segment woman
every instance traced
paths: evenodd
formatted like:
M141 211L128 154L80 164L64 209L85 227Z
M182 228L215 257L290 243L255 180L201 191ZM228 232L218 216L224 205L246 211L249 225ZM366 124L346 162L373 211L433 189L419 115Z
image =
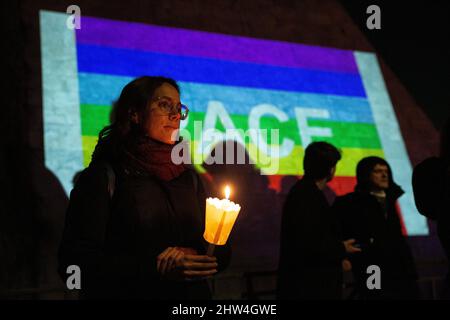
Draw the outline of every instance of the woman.
M211 297L206 279L225 267L229 260L229 248L216 249L216 258L205 255L206 244L203 239L205 195L203 187L196 172L182 164L174 164L171 158L172 149L180 141L175 141L181 120L186 118L188 109L180 103L180 91L176 81L167 78L146 76L135 79L125 86L115 107L113 123L102 130L89 167L82 172L71 194L63 237L59 252L59 272L65 279L67 266L78 265L81 270L81 293L83 298L115 298L206 299Z

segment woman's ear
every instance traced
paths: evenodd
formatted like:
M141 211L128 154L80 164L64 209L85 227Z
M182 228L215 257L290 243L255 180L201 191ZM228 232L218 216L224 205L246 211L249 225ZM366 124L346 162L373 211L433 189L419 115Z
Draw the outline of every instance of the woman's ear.
M130 110L129 112L129 116L132 123L137 124L139 124L139 116L137 112L133 110Z
M332 180L336 172L336 166L337 165L333 166L330 170L329 176L327 180L330 181Z
M330 176L333 177L335 175L336 171L336 165L334 166L330 169Z

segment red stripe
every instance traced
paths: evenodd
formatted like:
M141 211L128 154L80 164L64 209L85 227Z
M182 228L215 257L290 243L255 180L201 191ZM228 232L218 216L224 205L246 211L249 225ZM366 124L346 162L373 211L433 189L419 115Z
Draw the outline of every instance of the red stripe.
M399 218L401 226L401 231L404 236L406 236L408 235L407 230L405 226L401 209L397 201L395 205L396 209L396 212Z
M336 194L338 196L344 195L348 193L353 192L356 184L356 177L342 176L335 177L328 185ZM279 193L281 192L282 183L284 178L292 178L290 182L293 185L298 178L299 180L302 176L275 175L274 175L268 175L267 177L269 181L269 188ZM402 234L407 237L407 230L405 226L403 216L399 205L397 201L396 206L396 211L398 215L400 221ZM202 174L210 183L213 180L211 175L207 174Z
M353 191L356 184L356 177L351 177L341 176L339 177L335 177L332 181L328 183L329 187L332 188L335 193L339 196ZM266 177L268 177L269 181L269 188L274 190L278 193L281 192L281 187L282 179L286 177L290 177L295 178L300 180L301 176L297 176L275 175L270 175Z
M328 186L335 192L337 196L343 195L354 191L354 188L356 184L356 177L343 176L334 177L332 181L328 183ZM292 186L296 179L300 179L302 176L277 175L268 175L267 177L269 181L269 188L272 189L278 193L280 193L282 188L282 183L284 178L291 178ZM206 173L202 175L210 182L213 180L211 175Z
M335 177L332 181L328 183L329 187L333 189L333 190L336 194L338 196L344 195L348 193L353 192L356 185L356 177L342 176L340 177Z

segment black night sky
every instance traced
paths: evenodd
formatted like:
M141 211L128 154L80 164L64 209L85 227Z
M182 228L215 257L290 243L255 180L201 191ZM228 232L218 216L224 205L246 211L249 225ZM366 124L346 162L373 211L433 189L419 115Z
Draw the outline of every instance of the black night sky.
M394 1L340 0L360 29L400 80L428 116L436 128L440 129L446 118L450 116L450 49L448 45L450 37L450 1ZM381 10L381 30L369 30L366 26L367 16L366 9L371 3L379 6Z

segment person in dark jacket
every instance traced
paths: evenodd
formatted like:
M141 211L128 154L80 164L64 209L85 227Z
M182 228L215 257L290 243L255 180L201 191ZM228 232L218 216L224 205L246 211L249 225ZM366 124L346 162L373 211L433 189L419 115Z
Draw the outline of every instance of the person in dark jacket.
M418 287L416 282L417 276L413 257L409 247L403 235L398 211L396 205L396 201L404 192L394 181L390 167L384 159L377 157L366 157L357 164L357 184L354 192L337 198L333 204L333 208L340 220L343 236L356 239L357 244L362 248L362 252L350 257L355 283L356 294L359 299L418 299ZM367 268L373 264L380 268L381 289L368 289L367 280L372 271L367 272Z
M281 240L277 290L277 299L342 299L342 264L348 253L360 252L360 249L353 247L354 240L352 239L343 242L341 236L338 224L322 191L334 176L336 165L341 157L340 152L331 144L324 142L313 142L306 149L303 163L304 169L304 177L293 186L288 195L283 209L281 227Z
M441 131L440 144L440 152L439 157L431 157L426 159L417 165L414 169L412 182L415 201L418 211L425 216L436 221L438 237L446 255L448 261L450 261L450 118L448 118ZM449 264L446 278L444 282L444 287L440 297L442 299L450 300L450 264Z
M215 257L205 255L207 245L203 238L205 206L205 192L197 173L183 164L175 164L172 158L172 149L181 141L176 141L181 119L186 119L188 109L180 103L180 91L176 81L167 78L146 76L135 79L125 86L114 109L113 123L102 130L89 167L81 173L71 193L62 240L58 254L60 274L65 281L67 266L76 265L81 268L81 298L115 298L186 299L210 299L211 295L206 279L227 266L230 252L228 247L216 247Z

